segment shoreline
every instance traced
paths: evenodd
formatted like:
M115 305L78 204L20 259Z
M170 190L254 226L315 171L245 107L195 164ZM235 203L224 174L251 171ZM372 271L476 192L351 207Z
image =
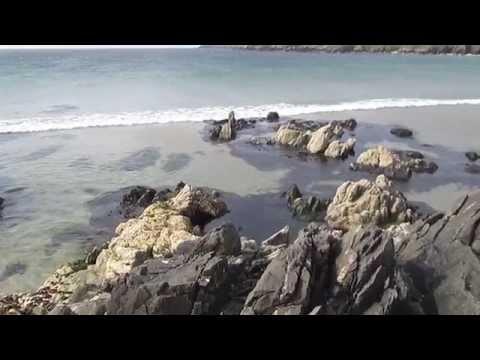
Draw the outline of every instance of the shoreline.
M60 267L36 291L0 297L0 313L38 315L181 314L233 314L237 315L306 314L379 314L446 312L463 311L449 305L450 297L436 298L442 310L431 309L427 303L418 303L403 292L416 292L415 283L431 275L408 272L404 258L420 263L434 261L439 251L447 260L471 249L476 253L478 244L452 245L448 234L459 225L476 228L477 224L469 223L469 213L478 211L480 192L463 195L460 207L450 215L446 212L438 213L433 209L423 209L410 200L417 198L403 194L417 178L426 184L439 177L435 170L424 175L421 169L405 182L394 174L384 175L376 169L348 172L347 182L331 183L332 192L312 192L300 181L300 190L290 190L276 200L274 216L281 222L273 226L267 220L268 236L246 236L241 231L253 218L248 219L240 212L231 194L197 183L192 187L180 182L173 191L138 187L124 191L119 204L127 222L120 221L113 238L94 248L84 257ZM330 301L308 296L301 299L302 305L282 301L266 307L255 300L259 296L278 296L275 291L262 295L270 287L268 276L278 279L280 287L296 270L284 275L280 269L304 265L290 262L290 254L321 251L315 258L317 269L307 273L314 278L318 271L348 271L348 254L335 247L350 240L353 247L358 246L360 264L371 264L374 258L383 259L375 272L372 268L362 275L372 277L350 290L352 297L363 296L362 284L385 281L385 286L375 286L375 296L368 295L360 301L330 308L332 302L343 301L327 284ZM342 122L300 121L298 131L286 118L270 120L258 119L253 127L240 124L232 139L213 145L230 148L232 155L247 159L256 146L243 140L273 133L277 143L263 148L265 156L281 159L282 153L294 155L299 150L281 141L291 142L291 136L311 136L307 149L312 152L316 136L324 136L327 127L345 139L336 127L341 126L347 135L357 138L358 154L335 155L326 162L317 157L309 159L314 174L319 169L341 169L351 161L360 160L367 149L378 149L369 143L386 139L381 134L393 127L348 120ZM433 144L433 150L426 149L420 158L431 159L430 151L443 155L435 160L444 172L449 160L448 150ZM441 229L430 231L438 241L432 250L422 243L425 233L418 229L438 223ZM323 252L337 258L336 266L346 266L345 270L327 270L321 256ZM278 214L287 209L294 216L310 216L297 227ZM237 123L230 115L228 121L206 124L199 136L213 126L227 127ZM142 301L138 297L138 280L154 291ZM456 276L447 277L442 280L447 288L457 288ZM302 275L298 280L303 285L315 293L315 285ZM417 154L411 135L396 141L407 144ZM474 259L465 258L471 263L456 265L460 271L466 266L478 266ZM451 268L436 265L435 271L447 275ZM372 245L378 251L362 253L364 246ZM298 165L305 161L294 156L288 163ZM183 271L198 274L190 279L183 278ZM415 155L415 167L426 163ZM422 289L428 295L437 289ZM295 132L283 137L284 130ZM294 175L292 179L297 182L302 178ZM401 160L400 167L409 166ZM129 283L130 276L137 280ZM193 291L199 287L206 290ZM336 142L329 138L330 145Z

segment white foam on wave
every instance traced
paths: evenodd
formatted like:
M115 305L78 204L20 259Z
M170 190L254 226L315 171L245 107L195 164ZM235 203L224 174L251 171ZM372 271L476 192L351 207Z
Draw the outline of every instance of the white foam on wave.
M289 116L322 112L334 112L368 110L391 108L423 107L447 105L480 105L480 99L459 99L455 100L427 99L374 99L326 105L317 104L305 105L296 105L283 103L257 106L226 107L207 107L190 109L186 108L164 111L154 111L134 112L112 113L66 114L54 116L41 116L25 118L0 119L0 133L11 133L34 132L54 130L66 130L79 128L157 124L175 122L201 121L208 120L224 120L230 111L235 111L237 118L264 117L271 111L276 111L282 116Z

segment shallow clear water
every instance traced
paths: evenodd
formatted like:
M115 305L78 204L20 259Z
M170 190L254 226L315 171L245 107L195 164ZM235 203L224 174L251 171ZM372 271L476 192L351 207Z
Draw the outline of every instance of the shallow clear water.
M92 226L92 200L103 194L134 185L158 186L173 185L180 181L216 188L224 192L232 212L227 218L242 228L243 234L260 241L286 224L296 226L279 194L296 182L304 192L329 197L344 180L370 176L349 171L347 162L301 161L277 150L261 151L244 143L249 131L230 145L213 145L203 139L201 122L167 122L224 117L231 108L237 109L237 116L265 115L268 110L278 109L281 115L304 113L303 118L328 120L355 117L359 122L357 151L378 143L419 150L439 163L441 169L434 175L417 175L408 184L397 184L410 200L424 202L434 208L446 210L458 196L478 188L480 177L464 173L465 151L480 150L478 141L480 105L459 105L395 108L415 104L451 104L450 100L479 98L480 57L300 54L263 53L210 50L137 50L20 52L0 51L0 195L7 201L0 224L0 294L35 288L59 265L77 258L93 245L106 239L109 235ZM415 133L415 139L400 140L390 135L389 130L392 125L409 126ZM143 126L67 129L73 127L146 123L163 123ZM15 130L63 129L67 130L5 134ZM391 99L378 102L371 99ZM437 99L429 103L423 99Z

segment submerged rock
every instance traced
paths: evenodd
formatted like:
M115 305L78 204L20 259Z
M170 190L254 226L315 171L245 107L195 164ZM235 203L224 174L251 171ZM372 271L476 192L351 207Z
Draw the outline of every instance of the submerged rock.
M465 154L469 161L474 162L480 158L479 154L476 152L468 152Z
M480 165L473 163L468 163L466 164L465 165L465 172L472 174L480 174Z
M381 175L373 182L365 179L355 182L348 181L338 188L334 198L327 210L326 220L331 227L346 231L354 228L360 225L372 224L380 226L390 225L396 223L403 223L412 219L412 212L409 208L406 199L401 192L394 190L390 181L385 176Z
M411 130L404 128L392 128L390 132L391 134L401 138L413 137L413 133Z
M417 152L392 150L381 145L375 148L367 150L359 156L355 163L351 164L350 168L355 171L365 171L377 174L383 174L391 179L405 181L411 179L412 172L433 174L439 167L433 162L428 162L423 159L423 155Z
M6 265L4 269L0 272L0 282L5 280L17 274L21 274L20 275L24 274L27 268L27 265L23 263L19 262L13 262L15 263L10 263Z

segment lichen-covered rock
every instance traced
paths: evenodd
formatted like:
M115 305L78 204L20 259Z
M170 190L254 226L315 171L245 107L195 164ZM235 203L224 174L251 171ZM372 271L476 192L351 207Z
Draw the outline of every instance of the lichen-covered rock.
M326 220L331 227L343 230L349 230L359 225L372 224L383 226L410 221L412 213L408 206L407 201L403 194L393 189L391 182L384 176L380 174L374 182L364 179L357 182L347 182L341 185L337 190L336 194L327 210Z
M304 145L308 142L309 138L307 134L300 130L292 128L290 125L280 126L274 138L275 143L285 146L294 147L299 147Z
M408 180L412 177L412 172L425 173L434 173L439 167L433 162L427 162L422 155L419 157L417 152L392 150L381 145L375 148L368 149L359 156L355 163L351 164L351 169L370 172L376 174L383 174L391 179L400 180Z
M325 155L327 157L337 159L342 159L347 157L353 153L353 149L355 145L355 139L351 138L345 142L339 141L343 134L343 129L354 129L356 126L356 121L352 119L344 121L333 121L328 124L318 123L290 121L287 125L280 126L274 138L274 142L280 145L286 146L313 154Z
M326 157L336 159L346 159L350 155L354 154L354 148L357 141L353 138L349 138L346 142L342 142L338 140L331 142L325 151L324 154Z
M199 238L194 233L194 225L202 226L212 220L225 214L227 210L226 205L223 201L204 190L185 185L176 196L165 202L159 202L148 207L140 217L119 225L116 231L117 236L112 240L107 248L98 255L95 267L97 272L104 278L111 278L129 271L151 257L172 254L182 242L195 240Z
M325 126L314 132L311 136L309 141L307 145L307 149L309 153L313 154L324 153L327 149L332 141L340 137L343 133L342 126L331 124Z

